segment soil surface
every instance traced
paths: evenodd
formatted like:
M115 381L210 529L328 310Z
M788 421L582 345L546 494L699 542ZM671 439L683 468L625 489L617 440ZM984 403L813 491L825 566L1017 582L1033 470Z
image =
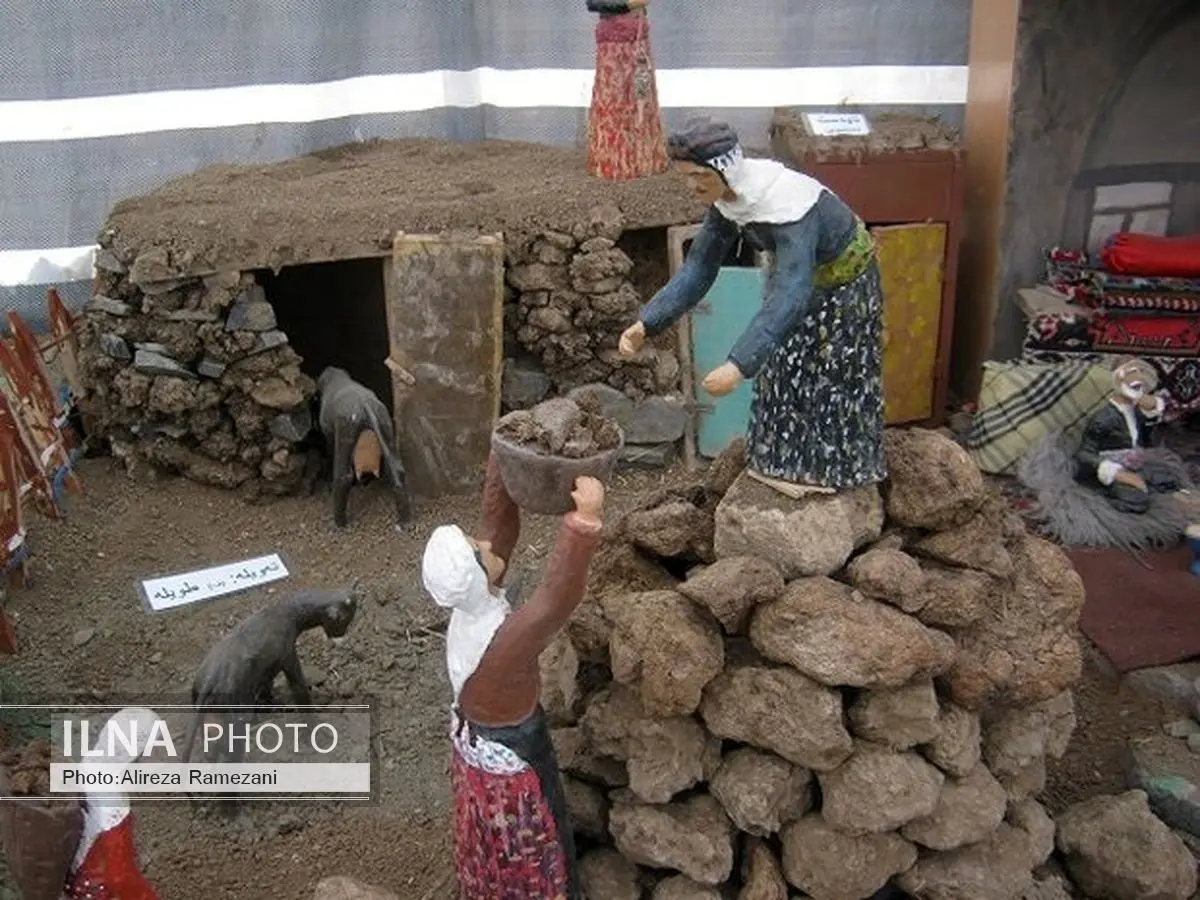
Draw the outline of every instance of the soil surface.
M255 166L216 165L171 181L152 193L118 202L102 229L101 238L126 265L138 254L158 247L168 250L173 274L206 274L213 271L275 268L300 263L388 254L394 234L455 232L531 234L545 229L566 232L589 221L590 211L603 204L616 204L630 231L698 221L704 211L682 176L672 173L620 184L588 176L584 151L519 142L491 141L472 143L413 139L349 144L278 163Z
M50 744L43 740L32 740L22 748L9 750L0 755L0 765L6 769L9 788L14 796L44 797L49 794L51 749ZM47 804L54 801L42 801Z
M80 463L84 494L68 498L68 518L52 523L30 515L30 587L10 594L6 607L16 626L19 655L0 658L0 686L6 701L119 703L158 692L170 702L185 702L194 671L218 636L283 593L305 587L341 587L361 577L362 603L343 645L334 647L319 631L303 634L298 646L317 703L377 697L381 733L380 804L370 806L257 803L232 821L184 803L133 799L139 855L162 900L306 898L320 877L341 873L387 887L408 900L449 900L454 894L448 819L449 703L443 632L449 618L422 593L418 573L423 546L434 526L454 521L473 528L478 517L478 497L457 497L418 509L412 533L393 530L391 499L380 482L352 494L351 527L338 532L328 520L328 492L249 505L233 494L174 478L134 481L108 458ZM290 562L291 577L265 588L159 614L145 612L135 592L139 580L278 551ZM557 518L528 516L512 566L526 573L530 590L553 540ZM604 517L612 522L647 493L669 484L670 475L638 472L613 476Z
M53 523L30 517L31 586L10 596L7 607L16 624L20 653L0 662L5 698L71 694L81 702L117 703L132 693L186 693L196 666L218 635L283 592L307 586L342 586L361 576L364 600L343 646L333 647L319 632L303 635L299 649L318 704L375 695L381 705L381 803L371 806L259 804L232 820L175 802L134 799L138 848L146 872L163 900L306 898L321 877L340 873L388 888L408 900L451 900L455 895L448 821L448 689L442 632L447 618L421 592L416 574L425 540L434 526L448 522L475 525L478 497L453 498L419 510L413 533L392 530L390 498L381 484L352 495L351 528L338 532L329 523L327 493L248 506L234 495L178 479L134 481L107 459L94 459L80 465L85 494L71 498L68 519ZM1132 735L1157 731L1168 718L1153 701L1131 696L1094 654L1076 691L1079 723L1066 757L1052 766L1045 800L1054 812L1090 796L1124 790L1124 743ZM278 551L291 562L292 576L274 586L161 614L144 612L134 591L138 580ZM681 482L677 471L665 474L617 474L612 483L606 518L611 522L651 493ZM551 546L555 518L529 517L513 565L535 577Z
M798 164L808 161L822 162L847 157L857 159L869 156L937 150L941 151L956 150L961 145L958 132L938 119L891 113L884 113L868 118L871 130L870 135L827 137L809 135L799 111L781 109L775 111L770 128L772 153L782 161Z

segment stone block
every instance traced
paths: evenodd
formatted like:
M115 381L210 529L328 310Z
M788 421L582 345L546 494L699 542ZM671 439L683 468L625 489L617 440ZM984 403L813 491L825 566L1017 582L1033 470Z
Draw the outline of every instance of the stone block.
M656 396L650 396L634 407L628 425L624 426L627 443L638 444L653 444L673 442L682 438L688 418L688 414L681 399Z
M239 294L228 314L225 327L227 331L241 331L270 332L276 328L277 321L274 310L266 299L262 286L256 285Z
M159 375L195 379L196 375L178 362L160 353L148 350L138 349L134 357L134 366L138 372L148 375Z
M502 379L502 403L507 410L529 409L544 400L552 388L551 379L542 371L533 365L510 358L504 360Z

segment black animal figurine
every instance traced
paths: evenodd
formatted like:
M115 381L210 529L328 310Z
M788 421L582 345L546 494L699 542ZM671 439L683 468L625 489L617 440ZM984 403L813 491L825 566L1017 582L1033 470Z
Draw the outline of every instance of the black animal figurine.
M296 705L311 706L311 694L297 654L296 641L301 633L320 626L329 638L344 637L357 611L356 588L337 590L303 590L285 597L246 619L217 642L206 655L193 679L190 702L197 708L185 740L184 760L189 762L196 735L204 715L203 707L261 704L273 704L272 684L280 672L284 673Z
M353 485L367 483L381 476L381 468L386 470L395 500L397 526L404 527L412 522L412 510L406 483L406 474L394 451L395 441L392 420L388 409L370 389L352 379L344 369L328 366L318 378L319 411L318 416L319 427L331 456L331 472L334 522L339 528L348 525L347 509L350 490Z

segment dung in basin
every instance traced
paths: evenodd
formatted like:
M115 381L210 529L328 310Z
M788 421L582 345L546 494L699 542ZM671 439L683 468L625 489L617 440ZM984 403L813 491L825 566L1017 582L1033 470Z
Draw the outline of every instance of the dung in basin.
M616 422L601 415L597 405L584 398L579 402L565 398L554 398L527 410L518 410L500 419L493 433L492 445L501 477L510 496L526 512L560 516L574 508L570 495L576 478L585 474L605 482L611 473L624 443L624 436Z

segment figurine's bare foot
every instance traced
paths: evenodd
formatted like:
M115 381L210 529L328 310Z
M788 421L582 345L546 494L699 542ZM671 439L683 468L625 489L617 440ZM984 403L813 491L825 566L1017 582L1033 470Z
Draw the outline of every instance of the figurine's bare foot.
M798 500L817 495L827 495L836 493L836 489L830 487L792 482L764 475L748 468L746 473L753 479L785 495L794 500Z

